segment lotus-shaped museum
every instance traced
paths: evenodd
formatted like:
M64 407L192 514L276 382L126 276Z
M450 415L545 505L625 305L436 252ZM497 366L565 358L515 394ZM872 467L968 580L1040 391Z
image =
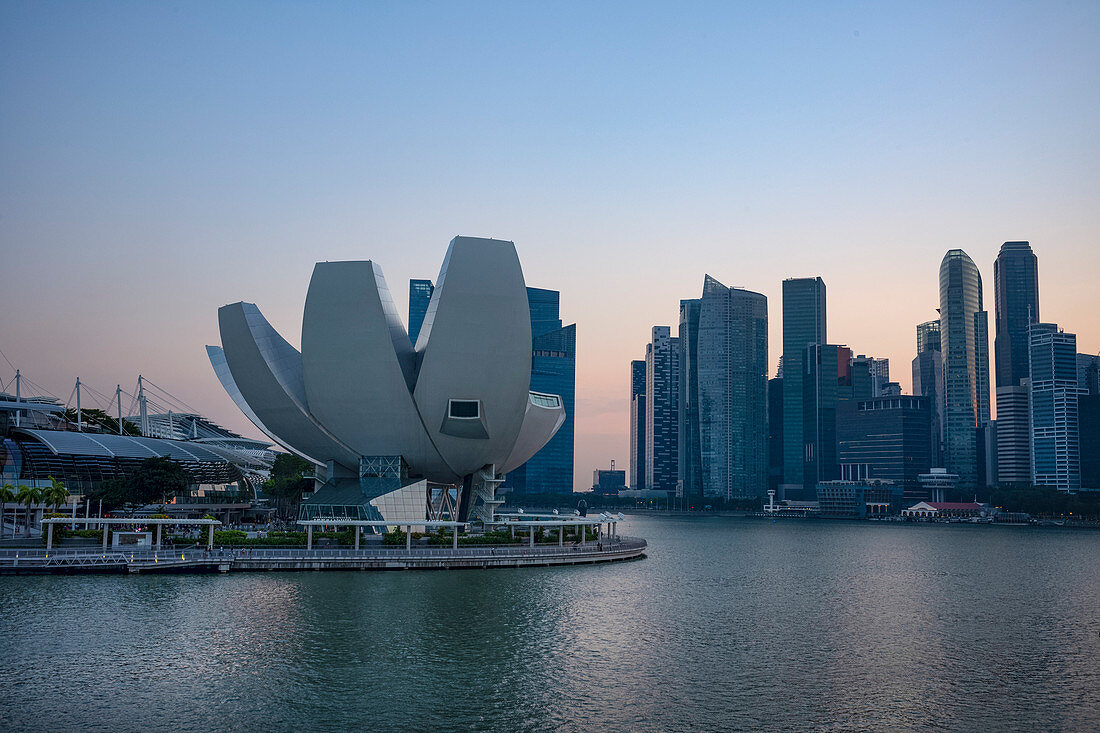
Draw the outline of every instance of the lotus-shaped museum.
M411 521L444 511L453 518L491 520L500 475L528 461L554 434L566 418L560 396L531 393L531 326L525 282L513 242L457 236L450 244L415 345L411 342L378 264L371 261L317 262L306 297L300 352L278 334L254 304L239 302L219 308L221 347L206 347L222 386L254 424L277 444L325 468L325 484L303 504L303 514Z

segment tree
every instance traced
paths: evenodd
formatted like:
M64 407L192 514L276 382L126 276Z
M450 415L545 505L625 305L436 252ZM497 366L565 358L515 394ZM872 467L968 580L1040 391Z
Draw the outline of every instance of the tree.
M41 503L42 499L42 490L24 485L20 485L18 491L16 498L17 502L26 506L26 533L28 537L30 536L31 514L31 509L33 505Z
M63 482L59 481L51 475L47 477L51 481L51 486L43 490L42 497L48 507L52 506L55 510L59 510L60 506L68 502L69 493L65 488Z
M163 457L147 458L135 469L103 482L96 488L87 493L88 500L102 500L104 508L109 510L123 508L129 513L142 506L154 503L166 503L168 499L184 492L192 481L190 476L178 463Z
M261 485L264 492L274 500L278 515L282 518L290 518L296 514L296 507L300 503L303 493L311 487L315 470L314 464L292 454L279 454L271 468L271 477Z
M3 514L5 505L16 501L16 495L14 485L7 484L0 488L0 538L2 538L3 518ZM13 515L13 524L12 537L15 538L15 518Z

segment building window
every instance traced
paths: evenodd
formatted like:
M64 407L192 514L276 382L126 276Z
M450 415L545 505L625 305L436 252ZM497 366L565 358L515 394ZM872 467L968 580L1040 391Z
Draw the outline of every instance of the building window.
M478 400L461 400L451 399L449 402L449 415L451 418L470 419L476 419L480 417L480 405Z

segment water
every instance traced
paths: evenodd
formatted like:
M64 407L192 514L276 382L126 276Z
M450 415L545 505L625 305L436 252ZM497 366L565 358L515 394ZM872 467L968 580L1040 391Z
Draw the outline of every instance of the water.
M724 519L633 518L624 533L647 537L651 549L646 560L604 566L482 571L236 574L224 576L0 577L0 730L352 730L715 730L1097 730L1100 726L1100 533L1073 530Z

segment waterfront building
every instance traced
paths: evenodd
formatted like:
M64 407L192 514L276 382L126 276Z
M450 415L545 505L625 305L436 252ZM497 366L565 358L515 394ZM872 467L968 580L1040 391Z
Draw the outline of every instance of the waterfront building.
M697 498L703 496L703 463L700 440L699 345L699 329L702 299L682 299L680 303L680 314L678 335L680 352L679 358L678 447L678 477L677 492L680 497Z
M435 288L432 280L422 279L411 279L409 286L409 334L410 340L414 346L417 340Z
M626 470L615 470L615 462L612 460L610 470L598 469L593 471L593 482L592 491L597 494L610 496L617 495L622 491L626 489Z
M981 276L972 259L962 250L954 249L947 252L942 261L939 274L940 296L940 326L944 379L943 405L945 462L948 469L959 476L959 488L967 492L985 483L981 457L984 451L978 448L984 444L984 429L990 418L987 314L984 309Z
M1062 331L1054 323L1033 323L1029 329L1032 481L1034 485L1051 486L1063 491L1075 491L1081 487L1078 409L1081 391L1078 385L1076 354L1076 335Z
M632 489L645 490L646 462L646 360L633 360L630 367L631 384L630 399L630 485Z
M531 317L532 345L530 388L532 392L558 395L562 399L566 416L563 425L544 447L525 463L509 472L501 489L510 490L516 495L535 494L572 494L573 488L575 422L576 323L564 327L560 318L559 291L526 287L528 302Z
M932 320L916 325L917 353L928 351L941 351L940 320Z
M996 424L997 468L997 485L1030 485L1032 478L1031 472L1030 381L1025 377L1018 385L998 386L996 390L997 416Z
M775 491L777 496L783 476L783 378L779 376L768 381L768 452L769 456L768 487L769 491Z
M1100 491L1100 389L1078 395L1078 423L1081 483L1081 490Z
M646 487L650 490L675 491L678 479L678 453L679 345L678 338L671 336L671 329L667 326L654 326L646 350Z
M700 446L700 481L703 496L724 499L764 496L768 474L767 417L767 301L765 296L744 289L727 287L707 274L700 299L696 348L691 356L697 360L697 388L698 422L688 427L698 433L689 437L685 445Z
M458 236L451 241L415 345L402 324L379 265L371 261L316 263L305 302L300 352L279 335L253 303L234 303L218 309L222 348L207 349L218 378L245 414L273 441L326 469L324 484L301 507L301 519L323 516L402 521L439 517L431 484L443 484L457 501L449 511L452 520L493 522L501 476L525 463L549 442L567 419L561 395L531 392L532 352L531 315L520 262L513 242Z
M919 474L918 479L922 494L927 501L943 502L950 497L954 497L958 491L959 476L948 472L946 468L934 467L926 474Z
M921 502L909 507L901 512L903 516L915 518L953 518L964 519L990 517L996 512L989 504L974 502L933 502Z
M940 329L940 322L936 320L920 324L916 327L917 337L917 354L912 363L912 373L913 395L928 397L931 425L931 462L933 466L943 466L942 437L944 432L942 402L944 391Z
M783 304L783 437L784 445L783 480L780 493L782 497L788 489L793 493L801 495L805 489L804 474L806 447L803 428L804 422L803 390L804 360L808 346L826 343L826 287L821 277L785 279L782 284Z
M815 344L807 346L802 359L803 418L802 427L804 450L802 499L809 501L814 500L817 483L839 479L840 473L837 457L837 408L840 401L852 399L851 370L851 351L848 347L830 344ZM792 485L787 481L788 492Z
M899 395L863 400L842 400L837 405L837 450L841 481L886 480L902 489L907 499L919 500L925 496L919 480L920 475L931 471L931 423L930 398L919 396Z
M854 399L869 399L880 396L890 382L889 375L889 360L885 358L878 358L860 354L851 359L851 379Z
M1028 338L1028 324L1040 322L1038 288L1037 258L1026 241L1004 242L994 263L996 382L997 386L1018 386L1029 375Z
M894 515L902 509L904 499L902 487L887 481L861 481L838 480L821 482L816 485L816 493L820 516L835 519L861 519Z
M1025 484L1031 481L1030 428L1028 417L1028 328L1030 323L1039 321L1037 258L1026 241L1004 243L994 263L995 326L994 348L995 352L997 422L996 429L996 483Z

